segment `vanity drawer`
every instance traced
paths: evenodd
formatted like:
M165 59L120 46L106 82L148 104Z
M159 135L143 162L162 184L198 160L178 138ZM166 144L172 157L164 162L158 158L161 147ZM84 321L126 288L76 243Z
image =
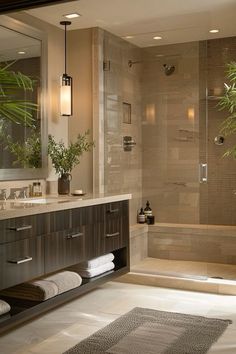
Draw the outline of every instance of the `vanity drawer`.
M40 276L44 273L44 252L43 237L38 237L34 239L27 239L20 241L5 244L0 246L0 290L26 281L32 280L30 279Z
M57 232L45 236L45 273L53 272L54 271L73 265L82 261L85 259L85 245L84 241L85 233L85 228L81 226L81 227L71 229Z
M129 233L128 207L128 203L121 201L123 202L117 202L108 204L105 206L106 212L106 218L104 234L104 253L110 252L112 251L126 246Z
M17 241L37 236L46 234L48 232L48 228L49 214L45 213L46 214L40 214L22 217L3 220L4 221L0 221L0 244Z

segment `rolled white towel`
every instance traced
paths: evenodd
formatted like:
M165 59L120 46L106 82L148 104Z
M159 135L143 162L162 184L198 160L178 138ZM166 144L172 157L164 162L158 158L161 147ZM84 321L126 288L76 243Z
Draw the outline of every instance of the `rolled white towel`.
M57 286L58 290L58 294L60 294L64 292L80 286L82 282L82 278L81 277L78 273L70 271L63 271L50 276L45 278L42 280L47 281L53 283Z
M2 300L0 300L0 315L1 315L5 314L9 312L11 308L9 304L6 302Z
M95 258L91 259L92 260L85 261L81 263L80 262L80 267L84 269L90 269L94 268L99 267L109 262L112 262L114 259L114 255L111 253Z
M113 262L109 262L107 263L102 265L96 268L86 269L81 268L80 266L76 269L82 277L87 278L91 278L97 276L106 272L110 270L114 269L115 265Z

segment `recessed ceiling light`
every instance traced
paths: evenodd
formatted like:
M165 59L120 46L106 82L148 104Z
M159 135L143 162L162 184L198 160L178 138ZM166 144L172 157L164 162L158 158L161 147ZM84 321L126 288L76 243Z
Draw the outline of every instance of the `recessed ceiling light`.
M208 32L212 33L218 33L220 31L217 29L213 29Z
M23 55L27 53L24 51L19 51L17 52L19 55Z
M160 36L154 36L153 39L158 40L162 39L162 37Z
M65 17L69 19L71 19L76 18L82 16L80 14L76 13L72 13L68 14L62 16Z
M135 36L128 35L123 38L130 39L135 38L133 37Z

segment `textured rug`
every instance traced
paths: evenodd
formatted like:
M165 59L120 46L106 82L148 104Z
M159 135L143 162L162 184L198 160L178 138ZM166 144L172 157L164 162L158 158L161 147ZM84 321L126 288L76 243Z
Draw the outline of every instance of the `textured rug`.
M211 346L220 336L231 322L230 320L215 319L176 313L159 311L151 309L141 308L136 307L131 311L120 317L104 328L98 331L64 353L65 354L102 354L106 353L113 354L205 354Z

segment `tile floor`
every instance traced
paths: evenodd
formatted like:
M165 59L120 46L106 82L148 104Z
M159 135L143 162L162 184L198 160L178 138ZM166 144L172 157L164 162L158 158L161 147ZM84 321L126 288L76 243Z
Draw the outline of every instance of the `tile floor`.
M0 354L60 354L77 343L81 340L114 320L122 314L130 310L135 306L146 307L160 310L186 313L233 320L233 324L228 327L226 331L220 338L217 343L213 345L208 354L236 354L236 296L228 296L185 291L124 283L118 282L109 282L104 285L75 300L64 305L0 337Z
M131 272L121 277L123 282L154 286L179 289L184 290L192 290L211 293L230 295L236 295L236 265L229 265L213 263L169 260L148 257L131 267ZM222 279L215 279L216 276L224 278Z

